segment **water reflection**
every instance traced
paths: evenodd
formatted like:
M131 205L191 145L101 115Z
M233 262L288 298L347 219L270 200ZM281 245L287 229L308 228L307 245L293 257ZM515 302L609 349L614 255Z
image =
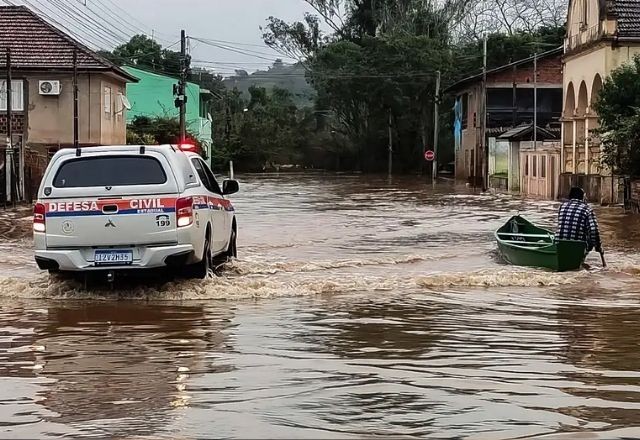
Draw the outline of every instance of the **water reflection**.
M318 310L308 324L314 331L299 335L301 340L316 345L319 350L327 352L342 358L355 359L418 359L429 351L440 337L440 331L433 326L433 316L442 313L446 313L445 307L435 304L420 304L404 299L402 303L396 299L381 303L377 300L364 297L356 304L339 300L322 310Z
M631 249L640 247L639 222L614 209L598 209L612 262L610 271L559 274L508 267L496 259L492 231L517 211L537 222L553 226L558 204L506 196L477 195L465 188L445 185L436 188L415 178L387 179L368 176L280 176L243 177L243 190L237 197L241 257L224 277L201 282L178 282L168 285L143 285L114 292L85 292L38 278L0 280L0 424L0 437L93 436L107 438L350 438L378 436L497 439L542 437L548 433L640 438L640 357L636 356L640 334L639 259Z
M41 348L39 352L30 355L36 365L43 367L35 373L54 381L40 393L42 398L40 402L52 416L46 417L47 421L73 426L81 426L85 434L118 436L147 435L170 428L176 408L188 406L192 398L187 384L192 377L216 370L229 371L232 367L215 364L207 355L229 349L224 332L231 316L229 308L219 307L214 314L205 311L204 306L138 304L106 302L102 303L57 304L47 308L46 318L36 325L28 344Z

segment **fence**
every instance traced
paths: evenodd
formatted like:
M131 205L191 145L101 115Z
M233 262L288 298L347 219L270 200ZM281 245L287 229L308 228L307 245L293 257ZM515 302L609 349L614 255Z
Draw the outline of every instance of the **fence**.
M7 170L7 160L8 154L5 146L0 149L0 205L5 207L10 204L21 201L32 203L35 198L48 161L47 156L27 148L24 155L24 193L20 180L20 171L22 167L19 149L14 149L11 153L11 169ZM7 182L7 172L9 171L12 177L9 186Z
M620 176L610 176L590 175L574 174L566 173L560 175L559 190L559 197L563 198L568 196L571 187L581 187L585 192L586 198L592 203L599 203L605 205L615 205L621 203L625 195L625 179Z

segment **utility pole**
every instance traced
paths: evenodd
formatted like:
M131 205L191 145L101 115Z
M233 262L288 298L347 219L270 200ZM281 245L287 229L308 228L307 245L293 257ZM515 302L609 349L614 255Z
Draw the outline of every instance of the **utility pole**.
M393 148L392 125L392 113L391 108L389 108L388 117L388 174L390 177L393 173Z
M77 49L74 49L73 56L73 138L74 148L79 149L79 112L78 81L78 71L77 66L78 62L77 57Z
M186 93L187 68L186 51L186 35L185 30L181 30L181 44L180 67L180 77L178 95L179 108L180 112L180 143L184 143L186 140L186 106L187 102Z
M7 133L5 159L5 183L6 201L9 202L13 200L12 194L13 190L12 178L13 170L12 159L13 159L12 136L12 77L11 54L11 50L7 47L6 54L7 76L5 83L6 91L7 115Z
M432 182L435 186L437 180L438 170L438 154L439 132L439 108L440 94L441 76L441 72L437 70L436 87L435 93L434 116L434 145L433 145L435 156L433 163L432 176Z
M533 131L534 151L537 150L537 133L538 107L537 103L538 99L537 80L538 74L537 60L538 62L538 54L536 49L534 56L534 110L533 127Z
M487 131L487 102L488 98L487 87L487 34L485 30L483 42L483 92L482 105L483 103L482 112L482 143L483 149L482 172L482 187L483 191L486 191L488 186L488 154Z

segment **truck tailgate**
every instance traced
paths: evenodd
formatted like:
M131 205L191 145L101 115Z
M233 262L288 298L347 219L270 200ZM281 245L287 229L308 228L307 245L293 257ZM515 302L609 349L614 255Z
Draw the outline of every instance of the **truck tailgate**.
M177 242L176 216L175 210L177 194L170 195L123 197L108 199L103 198L63 199L50 199L45 202L46 214L46 240L48 248L107 247L170 244Z

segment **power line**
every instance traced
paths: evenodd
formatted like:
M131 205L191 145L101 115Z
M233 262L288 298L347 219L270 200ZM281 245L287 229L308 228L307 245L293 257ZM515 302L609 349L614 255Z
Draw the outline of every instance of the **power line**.
M108 38L111 42L112 45L115 41L116 46L120 44L124 41L126 41L126 35L124 39L122 36L117 34L90 17L86 13L77 10L66 4L61 0L49 0L50 3L59 10L64 13L74 16L78 19L77 24L85 27L85 29L92 29L95 34L106 39Z
M123 15L119 18L124 21L129 21L125 17L129 17L132 22L137 23L144 28L149 29L148 27L137 18L135 17L126 10L120 6L112 0L106 0L109 4L118 10ZM163 35L168 38L171 39L175 38L175 36L171 36L162 33L158 33L158 35ZM171 40L164 40L165 44L166 43ZM146 35L149 35L149 32L145 32ZM101 0L96 0L99 1Z
M262 45L256 44L237 42L230 41L226 40L222 40L206 38L198 37L190 37L196 40L203 40L215 43L219 43L226 44L234 46L258 47L263 49L267 46L263 44Z
M61 17L58 10L49 8L48 6L44 5L38 0L33 0L38 6L34 5L31 0L21 0L21 3L25 4L31 8L31 10L54 26L64 30L71 36L76 39L89 41L95 48L103 48L111 46L113 44L109 42L105 43L106 39L100 34L98 39L94 36L90 37L87 34L84 39L79 33L71 29L69 25L69 22ZM14 2L9 1L10 5L17 6ZM89 33L95 35L97 34L91 30ZM43 11L44 8L47 12Z
M96 5L98 9L108 16L115 19L120 24L124 25L123 27L125 28L134 35L137 34L146 34L146 32L134 26L131 26L130 23L114 15L108 8L104 7L104 5L101 1L94 0L94 4ZM78 6L84 6L84 8L96 14L96 12L92 10L91 3L85 0L85 3L78 3Z
M127 41L131 38L127 33L121 30L118 26L114 26L106 20L100 15L96 13L90 8L84 8L89 13L87 13L81 8L77 8L72 4L69 3L72 2L79 6L74 0L50 0L64 7L67 11L71 10L75 15L85 19L90 23L102 28L106 32L117 40L123 40Z
M224 50L244 55L250 57L266 60L272 61L276 61L278 59L282 59L282 57L274 57L274 55L263 52L260 52L247 49L235 48L228 45L221 44L210 41L197 38L189 37L192 39L200 42L204 44ZM295 60L290 57L285 57L288 58ZM265 57L269 56L270 58Z

